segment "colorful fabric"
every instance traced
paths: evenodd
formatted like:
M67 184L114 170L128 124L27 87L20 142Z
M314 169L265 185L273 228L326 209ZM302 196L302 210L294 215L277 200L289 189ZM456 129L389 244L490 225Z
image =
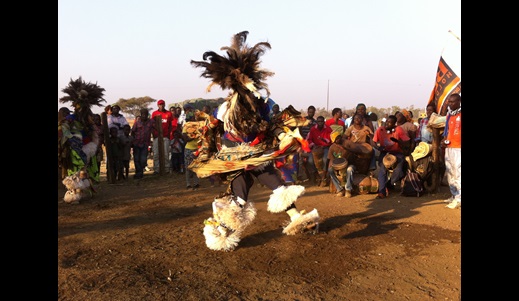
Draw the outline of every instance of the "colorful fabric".
M285 183L296 183L297 179L299 160L299 153L294 153L282 158L280 158L275 160L276 167L280 170L282 177Z
M137 119L133 125L131 131L133 137L134 135L134 139L133 144L139 147L143 147L144 146L149 147L151 139L151 136L154 124L154 120L150 119L144 122L140 119Z
M72 165L67 169L67 176L70 176L81 170L85 168L85 163L81 157L76 150L72 149L70 153ZM86 166L86 170L89 176L93 181L98 182L100 181L100 172L98 167L97 160L96 156L93 156L90 160L89 164Z

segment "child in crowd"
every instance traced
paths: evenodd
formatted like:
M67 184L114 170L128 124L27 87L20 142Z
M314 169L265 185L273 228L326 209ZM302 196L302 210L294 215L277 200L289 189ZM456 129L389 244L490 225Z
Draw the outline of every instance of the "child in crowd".
M119 137L118 136L118 128L114 126L109 128L110 138L110 148L109 166L113 173L113 176L118 180L124 178L123 172L122 161L122 145Z
M185 143L183 139L182 140L182 135L180 131L176 130L173 134L173 138L170 142L171 150L171 164L172 172L177 172L181 173L184 171L182 170L183 164L183 155Z
M133 143L134 137L130 135L131 131L131 128L129 124L125 124L123 127L123 135L120 139L121 145L121 158L122 166L124 173L123 179L128 179L129 173L131 155L131 151Z
M99 138L99 142L96 154L98 169L100 172L101 163L104 159L103 147L104 143L104 135L103 128L101 120L101 116L98 114L94 114L93 117L94 124L96 125L96 132Z

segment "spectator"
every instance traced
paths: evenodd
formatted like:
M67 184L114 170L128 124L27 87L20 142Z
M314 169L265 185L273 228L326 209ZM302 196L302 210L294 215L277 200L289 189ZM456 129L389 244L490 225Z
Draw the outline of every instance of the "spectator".
M367 115L369 116L373 126L373 133L378 129L379 125L378 120L378 116L377 114L372 112L368 112Z
M170 109L169 109L172 115L171 132L170 136L170 140L172 140L174 136L175 131L177 131L178 127L178 121L177 108L173 106L171 106Z
M382 199L389 196L389 189L393 190L394 188L404 176L404 168L405 156L401 145L408 143L410 139L407 135L406 131L396 124L397 120L396 115L389 115L386 121L386 125L379 127L375 133L373 140L380 152L378 163L379 170L378 175L379 188L378 192L377 199ZM383 159L386 154L393 154L397 159L389 180L388 179L388 169L383 163Z
M193 137L187 133L188 126L186 124L183 128L182 135L184 141L186 142L184 150L184 161L185 169L186 185L186 189L191 190L189 189L195 190L200 187L199 183L199 179L196 173L192 171L192 170L188 168L194 159L196 153L198 149L198 137ZM186 114L186 123L189 122L195 121L194 113L193 115L191 111Z
M112 114L108 115L107 116L108 128L115 127L118 129L118 136L121 137L124 135L123 129L124 125L129 124L125 117L121 114L120 113L120 109L119 105L113 105L112 108Z
M397 118L397 125L401 127L402 129L406 131L407 135L411 140L411 143L408 149L403 149L404 153L405 156L410 155L413 150L414 150L416 143L415 138L416 140L417 134L417 127L412 121L411 113L405 109L400 112L394 113Z
M341 118L341 119L346 125L346 121L350 116L350 115L346 113L343 113L342 117Z
M271 122L275 122L276 119L279 118L279 117L281 113L280 108L278 104L274 104L272 107L272 110L270 114L269 113L269 117L271 121Z
M332 133L332 129L325 125L325 120L323 116L318 116L316 120L316 125L310 129L310 131L306 140L309 142L309 146L312 150L312 154L317 171L319 175L319 179L317 181L317 185L323 187L327 187L327 178L328 180L326 165L327 167L327 160L329 148L331 144L331 140L330 135Z
M101 162L104 160L104 154L103 150L104 140L104 131L103 129L101 116L98 114L93 114L93 119L94 123L96 126L96 131L99 138L99 142L97 150L95 156L96 154L98 169L100 171Z
M121 139L118 135L118 129L115 125L109 128L110 138L109 142L110 144L110 152L111 156L108 158L111 158L108 163L109 168L112 170L114 176L117 180L121 180L124 178L122 161L123 147L121 143Z
M134 179L138 180L143 178L145 169L147 165L148 151L150 144L152 132L154 125L154 120L149 118L149 110L143 107L140 111L140 117L136 119L136 120L132 127L131 131L131 135L134 137L133 142L133 155L135 168L135 172Z
M421 119L419 123L416 140L416 145L420 142L425 142L431 144L432 144L433 138L432 132L431 130L427 128L427 125L432 114L432 113L436 113L436 110L434 105L432 104L428 104L426 108L426 116Z
M107 115L107 116L112 114L112 107L111 105L107 105L104 109L104 111Z
M332 111L332 116L330 119L326 120L325 125L331 128L332 130L333 131L337 131L340 135L344 134L345 126L344 120L343 122L341 118L342 116L342 110L339 108L334 108Z
M451 193L451 197L444 201L449 203L446 207L451 209L455 209L461 207L461 158L462 126L461 99L461 94L456 93L449 96L447 100L448 102L448 110L446 120L446 124L441 142L441 146L445 148L445 161L446 173L450 191Z
M316 176L317 170L315 166L312 153L301 150L300 155L301 160L300 161L300 165L301 169L305 172L307 178L314 184L316 184ZM311 105L307 109L307 116L304 117L309 121L309 124L305 126L301 126L299 129L301 136L305 139L307 139L311 128L317 124L315 118L314 118L316 110L315 106Z
M178 130L174 132L174 136L170 143L171 149L171 167L173 172L182 173L183 173L182 167L183 163L183 158L185 143L183 139L182 138L182 133Z
M120 137L121 149L122 152L121 157L121 161L124 173L124 175L123 179L128 179L129 175L130 163L131 155L131 151L134 139L134 137L130 136L131 130L131 128L129 124L123 126L123 133L124 131L123 137Z
M358 103L356 107L355 111L352 116L356 114L360 114L363 117L362 124L366 125L371 128L371 129L374 134L375 130L371 121L371 119L367 113L366 105L363 103ZM347 128L351 125L353 120L352 117L351 117L346 120L345 124L345 128Z
M153 112L150 119L154 120L154 128L152 132L153 138L153 164L154 174L159 174L160 172L159 134L159 131L156 127L156 118L160 118L161 122L162 130L161 136L163 141L165 171L169 172L170 168L170 138L172 127L173 117L170 111L165 109L165 101L161 99L157 102L158 109Z

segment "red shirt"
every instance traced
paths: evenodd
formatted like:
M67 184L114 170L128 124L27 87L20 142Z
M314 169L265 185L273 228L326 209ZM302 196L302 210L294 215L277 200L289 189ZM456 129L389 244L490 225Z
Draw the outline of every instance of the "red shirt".
M310 129L307 140L309 143L310 148L314 145L322 146L326 147L332 145L330 135L332 131L332 130L329 126L324 125L322 129L319 129L317 124Z
M167 111L161 111L157 110L152 113L151 118L153 120L155 120L155 116L161 116L162 133L164 137L169 139L169 138L171 134L171 125L173 118L173 116L171 112L166 110ZM158 131L154 126L153 133L153 137L156 138L158 137Z
M334 120L336 119L332 118L325 121L325 125L331 128L333 132L334 131L338 131L341 135L344 133L345 127L345 122L339 118L340 119Z
M373 142L379 142L380 144L386 151L396 153L403 153L403 151L400 147L397 142L391 140L390 138L395 138L399 140L406 141L410 140L410 139L405 130L403 130L400 126L396 126L392 131L388 132L385 127L379 127L376 131L374 135Z
M174 116L173 115L173 119L171 123L172 127L170 135L170 140L173 140L174 136L174 132L177 130L178 126L178 118Z

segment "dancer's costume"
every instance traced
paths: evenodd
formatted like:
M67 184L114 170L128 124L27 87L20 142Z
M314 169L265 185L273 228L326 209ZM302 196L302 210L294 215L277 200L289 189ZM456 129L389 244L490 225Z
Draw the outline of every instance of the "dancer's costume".
M83 198L92 195L95 191L92 185L92 179L99 183L99 171L97 163L96 153L100 142L93 119L93 114L91 110L92 105L100 106L105 101L103 97L105 89L98 86L97 84L87 83L80 77L76 80L70 80L68 86L61 90L68 96L61 97L59 101L63 103L70 102L74 109L74 113L68 116L63 120L58 123L58 152L60 163L67 170L67 177L62 181L68 190L64 197L65 202L70 203L77 203Z
M191 61L192 66L205 68L200 77L211 78L211 83L206 90L209 91L213 85L219 85L223 90L229 89L230 93L218 110L217 119L205 118L205 123L199 127L201 148L199 155L188 168L196 172L198 177L202 178L214 175L226 176L230 183L226 193L214 199L213 206L213 216L204 221L204 234L207 247L213 250L232 251L238 244L245 228L252 222L256 215L256 210L252 202L247 199L255 177L262 184L272 190L268 203L268 211L274 213L286 212L291 219L283 229L283 234L292 235L303 232L318 230L319 215L316 208L307 213L297 210L295 203L304 192L304 187L299 185L286 186L274 164L274 160L296 152L300 148L309 151L307 142L300 135L298 130L292 131L288 127L304 126L309 121L291 106L281 112L281 117L272 122L268 115L270 110L268 104L270 92L264 80L275 73L259 68L260 58L271 45L264 41L251 47L245 44L248 32L244 31L233 36L231 45L220 49L226 50L226 55L222 56L212 51L204 52L202 61ZM259 90L267 91L267 97L260 96ZM202 117L207 116L197 113Z

